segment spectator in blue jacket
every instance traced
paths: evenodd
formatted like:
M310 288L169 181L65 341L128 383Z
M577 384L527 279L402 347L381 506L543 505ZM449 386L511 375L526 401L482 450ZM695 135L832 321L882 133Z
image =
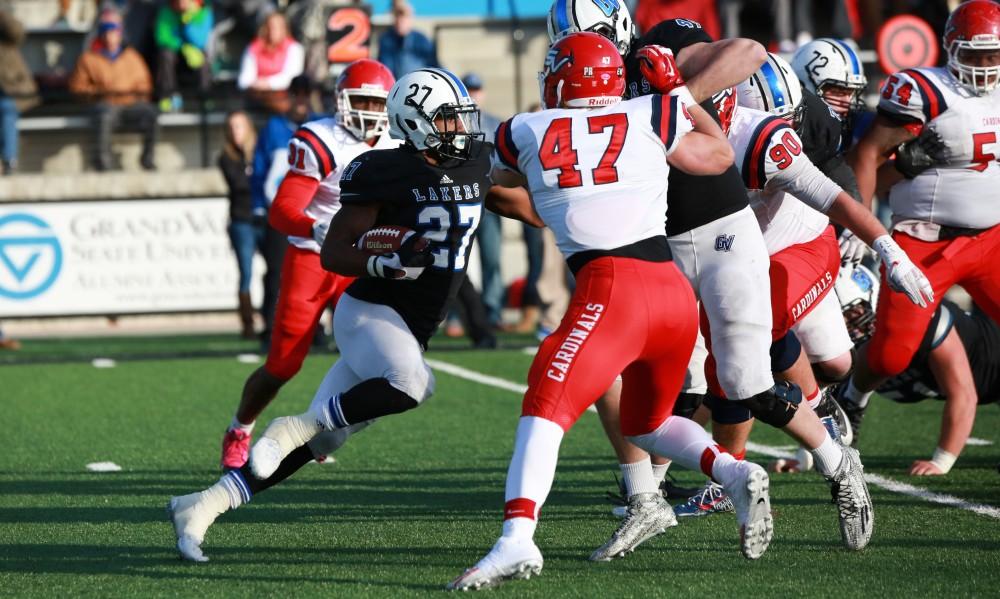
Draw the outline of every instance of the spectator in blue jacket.
M410 72L422 68L440 66L435 45L426 35L412 29L414 12L412 6L405 0L396 0L393 5L394 26L379 37L378 60L388 68L397 79Z
M312 111L313 83L307 76L301 75L294 78L289 86L290 108L285 114L271 116L259 133L253 160L253 174L250 180L252 202L255 210L266 212L272 203L278 188L289 168L287 157L288 144L294 133L304 122L321 117ZM280 281L280 270L287 244L287 237L268 225L265 234L263 254L266 262L266 272L263 280L264 294L261 311L266 325L262 337L265 347L269 344Z

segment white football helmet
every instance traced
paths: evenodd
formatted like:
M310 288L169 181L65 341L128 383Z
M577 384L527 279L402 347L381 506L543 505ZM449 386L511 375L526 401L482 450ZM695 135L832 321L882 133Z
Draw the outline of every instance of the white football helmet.
M875 326L875 313L880 287L880 281L877 275L863 265L858 265L853 268L841 268L835 283L835 292L841 305L843 316L853 343L858 345L869 339L874 332Z
M847 43L831 38L818 38L801 47L792 58L791 66L797 77L805 89L816 94L841 114L845 115L860 108L860 96L867 84L862 62L853 48ZM824 96L825 92L830 85L850 89L853 93L849 102L844 103Z
M746 80L737 85L738 105L763 111L790 121L796 130L801 123L804 106L801 86L790 65L778 55L769 52L767 60Z
M619 0L555 0L550 9L547 21L547 27L550 44L568 34L583 31L588 31L600 34L612 41L622 56L628 55L635 34L634 23L626 5Z
M465 86L457 76L449 71L437 68L425 68L408 73L399 79L388 93L387 107L390 124L389 134L392 138L404 140L419 150L430 150L446 157L461 159L469 159L473 139L483 139L484 135L480 130L480 112ZM441 129L436 122L437 118L441 120Z

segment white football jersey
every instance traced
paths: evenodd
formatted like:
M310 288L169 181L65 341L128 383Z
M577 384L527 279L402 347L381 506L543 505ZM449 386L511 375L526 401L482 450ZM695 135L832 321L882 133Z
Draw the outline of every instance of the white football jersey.
M693 122L681 99L669 96L650 95L596 109L552 109L539 112L518 114L498 127L493 158L494 166L523 173L527 179L536 211L555 235L558 247L566 258L584 250L609 250L665 234L668 165L666 159L684 135L693 129Z
M1000 223L1000 203L994 199L1000 186L1000 164L996 163L1000 155L1000 89L979 97L960 84L946 67L909 69L892 75L882 85L878 108L880 114L918 134L926 126L941 136L947 148L947 164L926 170L913 179L905 179L891 187L889 201L896 220L913 219L951 226L983 229Z
M803 152L801 140L785 120L764 112L740 106L733 117L728 136L735 153L735 162L745 182L751 206L755 213L770 256L790 246L811 241L820 235L830 223L824 212L842 190L817 169Z
M371 149L383 149L396 147L401 143L384 135L372 146L357 138L339 124L335 118L331 117L309 122L302 125L289 142L289 156L290 172L316 179L320 184L303 213L318 221L330 221L340 208L340 185L341 171L359 155ZM312 238L289 236L289 242L299 248L319 253L321 246Z

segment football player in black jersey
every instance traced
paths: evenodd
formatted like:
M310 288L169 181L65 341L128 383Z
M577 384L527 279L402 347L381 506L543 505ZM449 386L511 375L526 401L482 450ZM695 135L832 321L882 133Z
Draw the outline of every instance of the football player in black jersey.
M915 460L910 469L910 475L942 475L948 472L967 442L973 426L977 405L1000 402L1000 326L974 305L971 312L966 312L946 298L937 309L914 357L906 370L882 383L876 391L883 397L901 403L914 403L927 399L944 400L945 404L938 443L930 460ZM859 267L850 275L840 275L835 288L841 303L845 320L856 345L862 345L874 332L875 316L875 302L878 296L879 278L864 267ZM856 443L864 410L852 402L843 402L843 406L851 419Z
M523 189L512 191L493 190L489 179L491 144L485 143L479 130L479 110L458 77L442 69L421 69L403 76L392 88L387 99L391 137L406 141L400 148L368 151L346 166L340 182L342 208L331 222L320 254L323 268L358 279L347 288L334 315L334 329L341 355L322 381L307 413L275 419L251 450L248 465L228 472L208 490L171 499L168 508L177 538L177 547L183 559L206 561L200 547L208 528L220 514L248 502L255 494L283 480L314 458L321 459L341 446L348 437L380 417L411 410L433 394L434 376L421 355L463 281L472 238L480 219L484 202L494 211L538 226L542 224ZM380 226L400 226L415 231L394 254L372 256L354 247L361 235Z
M768 254L741 177L734 166L719 176L697 177L672 169L669 175L667 235L675 262L692 283L709 323L721 389L716 392L736 401L727 402L765 422L784 430L816 455L816 460L828 465L834 489L852 489L839 494L838 501L852 509L840 509L841 525L846 545L857 550L864 546L871 531L870 520L865 523L854 503L864 503L852 491L862 485L859 460L841 451L803 398L802 390L792 383L775 384L771 369L780 372L794 368L801 349L781 353L794 355L794 359L771 364L771 316ZM593 31L611 39L624 57L628 82L626 98L670 90L676 85L660 57L670 51L693 99L718 121L711 95L747 79L768 57L762 45L747 39L712 40L696 22L677 18L660 23L636 39L628 9L618 0L556 0L550 9L548 21L550 40L575 31ZM620 391L617 383L596 404L626 478L650 457L614 432L620 430L618 408ZM715 440L739 457L750 428L745 420L730 426L723 420L712 427ZM651 535L633 534L648 525L641 512L633 510L615 535L635 539L629 550ZM646 487L655 476L625 482L632 495L657 491ZM679 404L689 403L683 393ZM833 117L839 135L839 120Z

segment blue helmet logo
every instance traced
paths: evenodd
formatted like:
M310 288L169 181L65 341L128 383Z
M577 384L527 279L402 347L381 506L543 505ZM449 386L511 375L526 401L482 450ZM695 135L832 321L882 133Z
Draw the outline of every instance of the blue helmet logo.
M620 8L619 0L592 0L595 5L601 10L606 17L612 17Z

